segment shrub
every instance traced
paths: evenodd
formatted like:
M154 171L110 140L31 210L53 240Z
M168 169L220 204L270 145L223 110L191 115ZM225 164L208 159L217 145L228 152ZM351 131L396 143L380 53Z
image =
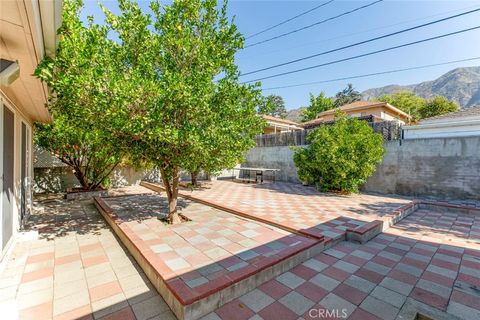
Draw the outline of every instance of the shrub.
M375 170L377 164L381 162L384 152L382 135L373 132L372 128L364 121L352 118L347 118L343 116L337 116L336 121L333 125L322 125L307 136L311 144L307 148L295 147L294 162L297 167L300 180L309 184L315 184L319 190L327 191L358 192L359 188Z

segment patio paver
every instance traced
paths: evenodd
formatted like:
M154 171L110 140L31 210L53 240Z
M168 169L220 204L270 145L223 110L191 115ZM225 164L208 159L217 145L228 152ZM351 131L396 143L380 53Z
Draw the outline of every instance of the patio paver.
M386 319L405 314L413 306L423 306L422 310L435 310L437 316L443 316L447 319L480 319L480 295L477 289L480 285L480 215L460 213L446 209L421 208L365 244L342 242L268 281L212 312L204 319L318 319L318 314L328 308L341 306L352 319ZM0 273L0 308L5 318L36 319L175 319L173 314L134 260L125 249L89 201L77 202L54 201L36 205L37 213L31 217L31 225L37 225L38 235L29 231L17 242ZM143 240L156 247L157 254L178 251L173 259L182 259L187 262L192 252L174 244L176 238L173 234L167 247L159 245L149 232L142 231ZM197 236L181 226L179 231L190 235L189 240L198 244L220 238L215 245L223 248L229 245L221 239L234 235L222 228L214 231L219 234L212 239L207 229L196 228ZM232 259L223 264L209 265L204 272L187 279L194 285L218 271L238 265L238 260ZM243 261L254 259L260 254L249 249L246 254L235 257ZM135 192L146 192L145 188L137 188ZM212 255L222 255L220 251Z
M312 236L324 237L327 245L345 238L346 230L364 227L368 223L376 220L384 222L384 229L399 215L399 209L410 204L412 199L362 194L354 195L341 195L322 193L318 192L315 188L292 183L281 182L260 184L251 184L239 183L226 180L216 180L208 184L205 189L193 190L182 190L179 194L222 208L229 210L293 231ZM163 188L159 185L144 182L143 185L149 188Z
M2 319L26 319L31 320L56 319L146 319L143 315L156 316L162 319L176 319L161 297L152 286L141 269L115 236L96 209L91 201L66 201L58 199L35 203L35 213L30 217L29 230L22 235L7 260L1 263L4 270L0 270L0 310L2 310ZM138 192L135 188L116 191L121 193Z
M191 220L177 225L169 225L158 219L164 217L168 206L165 195L140 195L95 199L97 206L124 243L128 247L141 259L140 264L151 280L179 317L193 318L209 309L213 310L219 303L232 299L262 283L262 282L310 257L310 250L317 253L323 249L322 239L308 237L283 230L270 225L248 219L198 203L188 200L180 199L178 205L180 212ZM306 280L292 273L286 280L287 285L298 285Z
M480 277L476 270L480 270L480 215L462 214L451 212L440 212L433 209L419 209L397 224L363 245L343 242L305 262L301 266L308 268L316 268L315 260L328 266L315 271L316 275L299 286L282 286L283 290L272 290L292 272L288 271L258 288L270 298L271 304L260 310L253 310L241 302L244 296L230 303L228 308L232 314L241 309L243 314L248 315L247 319L255 315L265 319L280 319L273 310L277 309L290 315L294 320L293 314L298 314L300 306L315 304L303 315L303 319L318 319L319 312L332 312L340 318L344 318L342 312L349 315L348 319L360 320L367 319L394 319L407 307L406 300L411 299L424 304L443 315L445 319L480 319L480 293L476 290ZM354 262L359 266L364 266L379 257L391 257L391 250L399 257L392 259L388 271L381 268L366 269L344 268L341 272L348 272L347 277L329 272L332 267L346 261ZM459 264L457 275L452 281L442 281L446 278L439 269L431 269L439 257L449 261L454 257ZM217 316L223 319L229 319L221 307L208 317ZM296 304L281 303L291 296L295 297ZM456 226L468 220L468 227L459 230ZM420 271L414 276L408 272L413 266ZM362 257L359 252L368 252L372 255ZM403 246L408 246L409 250L399 250ZM345 255L338 256L337 252L345 252ZM288 310L278 308L279 303ZM410 255L415 251L418 255ZM399 268L399 265L408 266Z

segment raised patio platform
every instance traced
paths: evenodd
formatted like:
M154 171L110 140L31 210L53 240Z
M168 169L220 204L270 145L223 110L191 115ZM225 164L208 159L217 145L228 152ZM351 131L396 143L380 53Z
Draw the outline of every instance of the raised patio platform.
M321 193L310 187L289 183L282 183L255 185L248 185L227 181L215 181L205 189L197 190L180 190L179 195L184 198L191 200L232 213L236 215L264 223L294 233L315 238L323 238L327 248L343 240L351 240L364 243L406 216L416 209L414 200L363 194L349 196ZM164 192L163 185L142 181L140 185L157 192Z
M324 249L323 237L311 237L290 232L256 221L237 216L197 203L186 200L178 201L181 212L192 220L178 225L167 225L157 218L166 210L166 198L158 195L140 195L109 198L95 198L95 204L117 235L137 261L153 284L179 319L196 319L210 312L317 254Z

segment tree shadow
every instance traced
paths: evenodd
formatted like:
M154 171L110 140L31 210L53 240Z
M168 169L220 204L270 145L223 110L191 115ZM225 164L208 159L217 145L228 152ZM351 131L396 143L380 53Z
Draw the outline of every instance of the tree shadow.
M469 233L466 227L470 225L469 230L479 221L474 215L462 214L451 211L436 212L433 208L421 208L405 218L390 229L382 233L365 244L347 245L356 249L364 247L368 247L367 253L375 250L375 255L385 249L378 249L380 245L384 246L389 253L395 252L404 257L399 263L404 263L410 251L416 246L422 245L433 247L437 250L446 247L465 249L468 254L474 255L480 260L480 250L468 248L469 240L480 245L480 239ZM107 225L90 201L83 201L78 203L59 201L55 199L50 199L42 203L53 213L46 215L45 219L39 222L54 224L54 230L51 234L55 237L58 231L60 237L64 232L95 233ZM156 195L131 195L113 198L110 203L111 207L125 222L134 221L141 223L158 216L158 212L162 212L167 207L166 198ZM232 266L232 255L225 257L221 257L214 263L204 265L191 271L180 273L174 278L168 279L170 283L181 281L185 283L202 277L207 278L209 282L228 277L228 273L218 273L218 265L226 267ZM290 238L286 236L274 241L269 241L262 244L240 252L236 256L245 257L252 256L251 252L255 252L258 256L267 253L265 249L272 253L269 257L280 254L278 243L280 241L287 248L291 243ZM103 312L120 317L133 312L131 305L121 302L107 307L90 315L96 317ZM464 248L456 243L444 245L442 241L437 243L423 239L435 234L444 237L449 237L465 243ZM312 227L318 227L324 225L338 226L337 220L352 221L352 217L344 216L340 217ZM151 296L154 287L150 287L148 291L140 294L132 299L144 300ZM93 225L90 230L81 226L96 215L97 226ZM182 210L186 210L192 202L180 198L179 205ZM368 209L385 208L385 203L364 204ZM201 286L194 285L186 287L193 293L202 291ZM475 289L475 284L466 282L465 286L471 290ZM81 220L80 224L69 225L69 220ZM59 219L52 219L51 215L58 212ZM72 206L67 210L59 207L66 205ZM66 217L68 211L72 215ZM398 245L390 246L394 242ZM255 262L261 264L260 259ZM399 245L404 245L403 250ZM114 309L117 313L111 313ZM130 254L126 253L131 260ZM440 309L445 310L446 306ZM66 226L61 225L66 222ZM61 228L56 230L56 226ZM187 241L190 236L186 236ZM384 236L392 237L388 239Z
M87 234L100 234L100 230L106 227L104 220L99 217L95 207L91 200L75 201L68 201L60 198L60 195L51 195L40 200L35 200L33 206L33 213L29 218L24 227L26 231L37 231L39 239L53 240L56 238L66 236L73 233L84 235Z
M165 219L168 214L168 202L166 197L159 196L158 194L150 194L132 195L128 195L110 198L109 205L116 213L117 215L121 216L124 221L134 221L141 222L144 220L154 218ZM189 206L190 201L182 198L178 198L177 203L177 210L180 214Z

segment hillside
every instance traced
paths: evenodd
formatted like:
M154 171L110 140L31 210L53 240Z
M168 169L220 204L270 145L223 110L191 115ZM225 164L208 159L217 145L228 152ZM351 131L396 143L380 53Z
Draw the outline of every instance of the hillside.
M468 108L480 103L480 66L478 67L466 67L454 69L444 74L435 80L422 82L417 84L407 85L399 85L393 84L382 87L365 90L362 94L365 100L371 100L379 96L405 90L412 91L417 95L428 99L434 96L439 95L443 96L458 103L463 108ZM287 119L299 122L300 118L301 108L288 110Z
M300 122L301 116L302 111L307 108L303 107L299 107L301 108L294 109L287 111L287 114L286 119L287 119L291 121Z
M417 84L401 86L402 85L389 85L384 87L371 89L362 92L364 99L369 100L384 94L388 94L404 90L408 91L412 91L417 95L428 99L434 96L439 95L443 96L458 103L463 108L467 108L480 103L480 67L466 67L464 68L457 68L450 71L432 81L428 81Z

